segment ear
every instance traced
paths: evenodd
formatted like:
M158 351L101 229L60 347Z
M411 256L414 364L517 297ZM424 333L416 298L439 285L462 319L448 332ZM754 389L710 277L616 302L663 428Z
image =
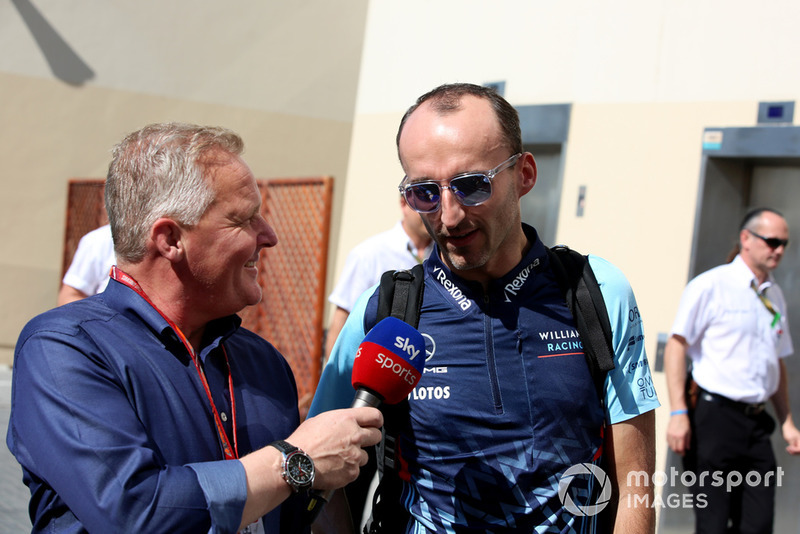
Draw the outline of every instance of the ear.
M521 197L528 193L534 186L538 177L536 163L533 155L529 152L524 152L520 158L520 160L517 164L521 166L521 172L522 178L520 182L520 197Z
M739 239L740 248L743 249L745 248L745 244L751 236L748 230L744 229L740 230Z
M182 230L178 223L171 219L163 217L155 222L151 229L150 237L158 254L163 257L174 263L181 261L184 256L184 245L182 241Z

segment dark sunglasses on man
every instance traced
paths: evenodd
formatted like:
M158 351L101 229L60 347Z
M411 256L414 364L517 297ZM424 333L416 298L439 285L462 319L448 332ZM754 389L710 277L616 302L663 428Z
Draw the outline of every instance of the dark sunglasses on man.
M505 170L514 166L522 154L517 152L494 168L485 172L474 172L462 173L450 178L447 185L442 185L436 181L422 181L408 183L409 177L405 176L398 188L410 207L420 213L430 213L435 212L440 208L443 189L449 189L462 206L477 206L485 202L492 196L492 181L496 175Z
M759 234L748 229L748 232L752 235L762 240L772 249L776 249L781 246L787 247L790 239L781 239L773 237L766 237Z

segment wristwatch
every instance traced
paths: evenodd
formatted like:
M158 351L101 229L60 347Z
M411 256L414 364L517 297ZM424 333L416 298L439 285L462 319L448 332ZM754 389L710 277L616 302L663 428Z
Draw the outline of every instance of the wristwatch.
M315 467L312 459L303 451L287 442L282 440L278 440L269 444L282 452L284 460L281 475L294 492L308 491L312 486L315 476Z

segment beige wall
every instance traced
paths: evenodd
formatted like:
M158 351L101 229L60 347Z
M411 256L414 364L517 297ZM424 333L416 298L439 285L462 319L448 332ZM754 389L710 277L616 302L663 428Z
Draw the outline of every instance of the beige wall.
M125 2L118 0L100 2L20 0L0 3L0 112L0 324L0 364L10 364L18 332L31 316L54 306L59 283L68 178L105 176L111 147L127 133L148 123L174 120L225 126L242 134L246 144L245 158L257 177L334 175L338 201L346 172L366 12L367 0L349 0L344 4L315 0L294 4L245 0L231 4L191 0Z
M11 363L10 351L22 326L32 316L53 306L59 284L64 231L67 179L74 177L104 177L111 147L126 133L150 122L174 120L223 125L241 133L246 144L244 157L257 177L345 175L351 125L345 122L307 118L219 105L210 105L94 88L78 90L63 87L53 82L0 74L0 102L6 92L36 96L34 101L4 114L12 123L20 125L18 130L0 132L0 159L5 169L0 186L0 230L4 238L0 243L0 293L3 303L0 307L0 341L7 352L0 363ZM315 152L316 158L308 158L309 151ZM19 137L31 141L19 144ZM94 111L99 108L104 110L101 115Z
M621 1L606 3L583 1L560 3L511 0L488 8L482 0L408 1L403 3L374 1L369 4L352 144L343 211L350 216L369 214L369 224L343 218L335 268L338 273L349 248L376 231L389 227L398 216L392 189L403 175L392 145L400 117L417 96L441 83L464 81L479 83L505 81L505 97L516 106L569 102L573 106L566 156L559 239L589 244L599 252L628 249L617 236L620 230L639 231L647 236L664 235L670 220L678 222L658 248L678 248L671 272L685 277L695 208L703 127L755 125L758 101L795 100L800 93L800 71L789 66L800 53L800 41L794 38L793 21L800 17L800 5L790 0L775 0L768 9L755 10L745 1L700 0L692 3ZM589 203L586 218L572 222L578 185L588 185ZM626 213L632 210L653 223L643 225L641 216L632 227ZM628 275L638 279L641 265ZM367 206L356 193L370 199ZM628 253L632 262L641 256Z

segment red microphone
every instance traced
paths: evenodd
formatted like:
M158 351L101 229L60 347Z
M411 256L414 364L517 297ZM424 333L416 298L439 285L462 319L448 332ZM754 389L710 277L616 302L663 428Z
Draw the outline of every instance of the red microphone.
M419 331L407 323L394 317L387 317L375 325L360 344L353 363L352 384L357 393L350 407L377 407L383 402L390 404L398 403L408 396L422 377L426 356L424 339ZM321 492L311 491L311 499L307 508L309 523L313 522L324 504L330 500L333 490Z
M353 364L352 381L356 394L351 407L367 406L376 407L382 402L395 405L408 396L421 378L426 357L424 340L420 332L410 325L394 317L387 317L378 323L366 336L359 347Z

